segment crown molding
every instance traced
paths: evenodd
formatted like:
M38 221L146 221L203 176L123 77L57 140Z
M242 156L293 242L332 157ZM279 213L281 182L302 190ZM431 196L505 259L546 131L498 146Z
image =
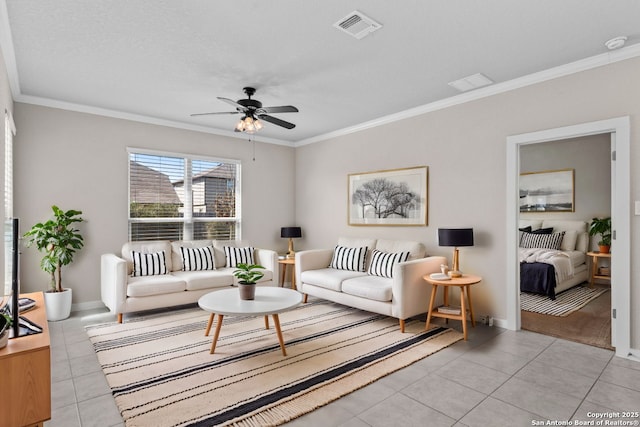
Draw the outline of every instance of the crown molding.
M465 93L382 117L356 125L295 142L296 147L302 146L346 135L413 117L495 95L580 72L622 61L640 56L640 43L628 47L590 57L518 78L484 87Z
M175 121L148 116L84 105L20 94L13 99L16 102L66 110L138 122L204 133L217 135L235 139L248 140L292 147L295 145L291 142L252 134L249 138L247 133L227 131Z

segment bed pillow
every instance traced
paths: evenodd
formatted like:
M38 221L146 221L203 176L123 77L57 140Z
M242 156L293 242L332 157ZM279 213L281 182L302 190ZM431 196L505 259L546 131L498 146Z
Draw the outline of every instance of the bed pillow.
M558 233L546 234L524 233L520 242L520 248L534 248L551 249L558 250L560 249L565 232L564 231Z
M577 240L578 236L578 230L566 230L561 245L560 250L567 251L572 251L576 249Z
M164 251L152 253L143 253L135 251L131 251L131 256L133 263L133 267L132 276L137 277L143 276L162 275L167 274L166 256Z
M337 245L334 250L331 262L329 268L362 272L365 272L365 263L367 251L367 247L361 247L353 248Z
M388 253L377 250L373 250L371 262L367 271L368 274L388 278L392 278L393 269L394 265L408 260L409 258L410 252L406 252Z
M226 262L226 267L234 268L241 263L250 265L254 264L254 247L236 247L224 246L224 250Z
M535 230L532 231L532 233L537 234L551 234L553 233L553 229L552 227L550 228L542 228Z
M197 248L193 248L181 246L180 251L182 257L183 271L191 271L214 270L216 269L214 258L213 246L209 246Z

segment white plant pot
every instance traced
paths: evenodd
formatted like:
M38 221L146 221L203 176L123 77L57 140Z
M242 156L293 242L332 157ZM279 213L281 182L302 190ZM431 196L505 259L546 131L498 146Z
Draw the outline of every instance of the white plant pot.
M57 321L65 319L69 317L71 309L72 297L72 289L66 288L61 292L44 292L44 296L47 318L48 321Z
M7 330L6 330L0 334L0 349L6 347L6 346L8 343L9 336L10 332L8 328Z

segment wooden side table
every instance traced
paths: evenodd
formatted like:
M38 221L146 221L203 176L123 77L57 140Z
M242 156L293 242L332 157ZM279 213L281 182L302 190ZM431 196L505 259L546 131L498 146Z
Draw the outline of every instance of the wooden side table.
M296 284L295 273L295 258L283 258L278 260L278 262L281 266L280 282L280 286L283 287L286 274L288 266L291 266L291 286L293 290L297 290Z
M592 287L594 284L594 279L601 279L608 280L611 285L611 275L604 275L598 274L598 266L600 258L607 259L611 259L611 253L589 252L586 255L591 257L591 270L589 283Z
M432 317L460 320L462 324L464 340L467 340L466 313L468 309L472 326L475 327L475 324L471 299L470 286L478 283L483 280L480 276L464 274L460 277L447 280L439 280L433 279L428 275L422 276L424 280L432 285L432 288L426 322L425 329L429 329L430 323ZM437 290L440 286L444 288L444 306L449 306L449 289L452 287L458 287L460 290L460 301L461 305L459 314L452 314L440 312L434 306Z

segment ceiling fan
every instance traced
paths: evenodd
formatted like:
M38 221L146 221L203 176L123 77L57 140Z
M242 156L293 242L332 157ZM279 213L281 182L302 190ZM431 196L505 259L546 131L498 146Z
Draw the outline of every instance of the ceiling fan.
M261 120L289 129L293 129L295 124L279 119L268 114L274 113L288 113L300 111L295 107L290 105L284 106L263 107L261 102L251 98L255 93L256 89L252 87L244 87L242 91L247 95L247 99L241 99L237 101L222 97L216 97L220 100L235 107L237 111L221 112L215 112L191 114L192 117L205 115L228 114L244 114L236 126L234 131L241 132L254 133L262 128Z

